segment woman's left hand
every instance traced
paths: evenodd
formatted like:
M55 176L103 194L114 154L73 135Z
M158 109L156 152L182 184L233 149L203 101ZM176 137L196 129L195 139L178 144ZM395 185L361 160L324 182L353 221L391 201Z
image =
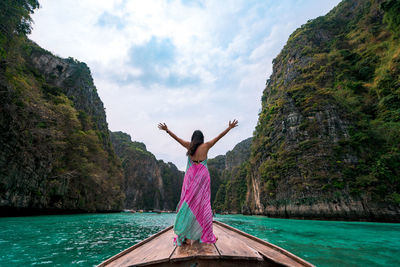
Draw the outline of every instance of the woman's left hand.
M168 128L166 124L164 123L159 123L158 126L159 129L162 130L168 131Z

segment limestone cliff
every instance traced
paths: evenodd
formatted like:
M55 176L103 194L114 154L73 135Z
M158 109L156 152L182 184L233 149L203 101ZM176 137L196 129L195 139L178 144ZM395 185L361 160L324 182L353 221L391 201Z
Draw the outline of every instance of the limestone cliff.
M28 39L26 34L30 32L30 15L39 5L37 0L22 1L6 1L1 3L0 26L0 212L0 216L47 213L118 211L124 208L175 209L179 197L183 174L172 164L156 160L143 144L131 141L129 136L115 134L114 137L121 137L122 142L114 145L122 160L122 165L112 146L103 104L98 95L89 69L86 64L71 58L65 59L58 57L43 49Z
M211 181L211 199L213 208L218 212L240 213L244 204L247 189L246 182L246 178L248 170L248 160L250 156L250 149L252 138L248 138L237 144L232 150L227 152L225 155L221 155L208 161L208 166L210 171Z
M280 53L273 61L273 73L267 81L262 98L262 108L253 138L245 213L284 217L348 219L400 221L400 62L399 19L400 5L399 1L355 0L345 0L326 15L315 19L302 26L293 33Z
M128 134L121 132L111 132L111 139L116 153L119 157L122 163L122 167L124 171L124 182L122 188L126 196L124 207L128 209L140 209L151 210L155 209L164 210L174 210L179 201L180 191L182 185L184 173L178 170L174 164L170 163L165 163L161 160L157 160L153 154L147 150L145 144L138 142L132 142L131 138Z
M251 148L252 138L250 137L238 143L232 150L227 152L225 156L225 169L231 170L235 167L240 165L248 160L250 156Z
M103 104L98 95L88 68L85 64L72 59L63 59L53 55L22 36L15 36L2 46L5 55L1 62L0 85L1 89L0 102L0 207L4 211L3 215L18 213L55 212L112 211L121 209L124 196L121 192L120 187L123 178L119 162L111 146Z

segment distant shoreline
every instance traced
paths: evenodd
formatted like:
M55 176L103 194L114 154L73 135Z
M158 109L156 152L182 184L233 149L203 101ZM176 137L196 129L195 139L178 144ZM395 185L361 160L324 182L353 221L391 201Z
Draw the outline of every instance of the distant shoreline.
M91 211L76 209L63 209L47 208L43 209L35 208L28 208L8 207L0 207L0 217L16 217L29 216L52 215L56 215L79 214L84 214L107 213L137 213L135 212L142 213L175 213L175 211L167 210L141 210L143 209L138 210L128 209L104 211L100 210L95 211Z
M356 217L339 217L330 216L325 217L319 216L312 217L314 216L293 216L289 217L283 216L268 216L264 214L255 214L245 213L247 214L239 213L229 213L225 212L223 213L218 214L221 215L236 215L255 216L259 216L271 218L284 219L304 220L325 221L336 221L357 222L370 222L391 223L400 223L400 219L394 218L376 218Z
M91 211L76 209L57 209L47 208L43 209L35 208L28 208L8 207L0 207L0 217L14 217L31 216L48 215L52 215L75 214L81 214L104 213L117 213L122 211L118 210L106 211Z
M71 210L67 209L54 209L20 208L0 207L0 217L19 217L30 216L53 215L62 215L85 214L95 214L120 213L131 213L126 210L100 211ZM280 219L308 220L321 221L335 221L358 222L368 222L391 223L400 223L400 220L380 218L357 218L335 217L302 217L298 216L292 217L267 216L262 214L252 214L232 213L225 212L216 214L220 216L229 215L259 216ZM174 211L144 210L132 210L132 213L155 213L159 214L164 213L175 213Z

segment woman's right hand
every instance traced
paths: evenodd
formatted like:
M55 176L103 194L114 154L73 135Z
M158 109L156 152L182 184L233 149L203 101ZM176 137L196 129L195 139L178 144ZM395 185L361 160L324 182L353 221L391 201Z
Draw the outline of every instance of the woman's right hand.
M159 129L162 130L168 131L168 128L166 124L164 123L159 123L158 126Z
M229 123L229 128L231 129L237 126L238 126L238 122L235 118L232 122L230 120Z
M229 120L229 124L228 128L227 128L216 137L213 139L207 142L206 143L209 149L213 146L214 146L217 141L218 143L218 139L219 140L233 128L237 126L238 124L238 122L235 118L232 122L230 121Z

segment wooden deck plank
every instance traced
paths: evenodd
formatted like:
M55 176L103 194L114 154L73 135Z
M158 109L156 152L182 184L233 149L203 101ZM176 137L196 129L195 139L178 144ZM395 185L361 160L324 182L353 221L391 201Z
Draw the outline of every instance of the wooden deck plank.
M239 239L269 259L273 261L284 265L296 267L304 266L315 267L315 266L291 253L277 246L241 231L235 228L231 229L232 227L219 222L214 222L214 225L221 227L221 229L234 238Z
M232 236L222 229L220 225L214 223L213 226L214 233L218 238L218 239L215 245L219 252L222 258L229 258L255 260L262 261L263 259L261 255L254 249L250 247L245 243L236 237Z
M204 259L218 259L220 256L214 244L202 243L200 243L197 241L191 245L186 244L181 246L177 247L173 254L170 256L171 261L185 260L193 258Z
M118 258L105 266L109 267L114 266L129 266L133 265L138 266L143 266L154 263L163 262L167 262L174 251L175 247L173 244L173 240L174 236L173 229L171 229L166 232L158 236L146 243L138 247L132 251Z

